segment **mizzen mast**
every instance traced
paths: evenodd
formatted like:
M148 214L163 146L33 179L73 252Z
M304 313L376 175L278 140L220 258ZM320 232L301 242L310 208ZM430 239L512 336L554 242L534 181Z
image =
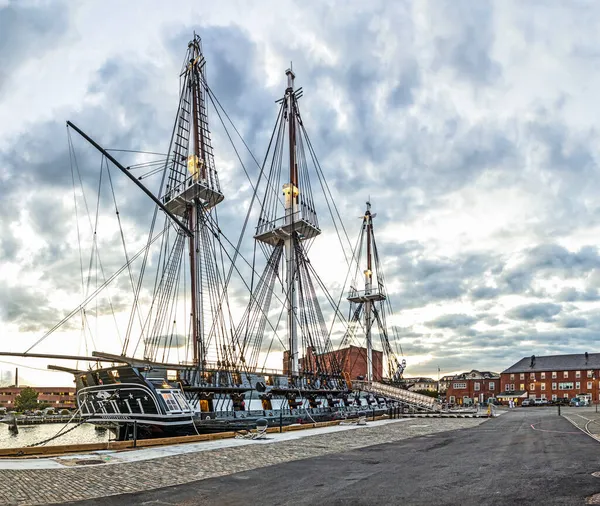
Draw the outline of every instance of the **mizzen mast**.
M370 212L371 205L369 201L366 204L367 208L363 218L363 222L362 233L365 237L366 243L366 268L364 271L364 277L365 287L364 291L351 290L347 300L353 303L359 303L363 304L364 316L364 325L366 341L367 357L367 381L373 381L373 355L372 332L374 309L373 303L383 301L386 299L382 284L378 283L374 290L373 285L373 265L372 261L374 241L373 236L373 225L372 220L377 215Z

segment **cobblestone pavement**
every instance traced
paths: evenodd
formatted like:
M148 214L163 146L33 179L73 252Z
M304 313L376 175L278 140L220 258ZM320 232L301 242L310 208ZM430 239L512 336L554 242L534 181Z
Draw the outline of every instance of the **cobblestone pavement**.
M351 450L439 432L475 427L486 419L412 419L411 420L377 426L368 426L340 432L326 433L280 442L256 442L251 445L184 454L136 462L97 465L59 469L17 470L0 470L0 504L46 504L96 498L118 494L136 492L187 483L192 481L231 474L276 464Z

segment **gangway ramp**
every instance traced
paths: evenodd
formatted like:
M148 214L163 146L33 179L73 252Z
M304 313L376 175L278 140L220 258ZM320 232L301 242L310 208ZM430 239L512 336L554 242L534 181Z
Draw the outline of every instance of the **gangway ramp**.
M353 386L367 392L385 397L405 404L417 409L433 412L442 412L442 404L437 399L421 394L386 384L377 382L357 381L353 381Z

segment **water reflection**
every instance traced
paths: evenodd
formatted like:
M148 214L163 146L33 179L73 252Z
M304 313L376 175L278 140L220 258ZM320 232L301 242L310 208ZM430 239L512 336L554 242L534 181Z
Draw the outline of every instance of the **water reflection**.
M0 424L0 448L5 448L24 447L42 441L55 435L66 425L58 422L57 424L23 425L18 426L19 430L19 434L12 434L8 429L8 425ZM46 446L69 444L77 444L103 442L108 441L111 434L109 431L97 432L91 424L83 424L70 432L46 444ZM72 423L66 429L73 426Z

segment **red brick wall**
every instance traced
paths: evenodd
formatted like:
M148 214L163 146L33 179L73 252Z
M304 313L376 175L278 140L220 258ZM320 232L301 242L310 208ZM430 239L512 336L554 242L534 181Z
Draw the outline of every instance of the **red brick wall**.
M341 366L343 372L349 374L351 380L357 379L360 375L366 378L367 372L366 348L352 346L327 353L322 356L327 367L331 370L333 361ZM381 380L383 376L383 354L381 351L373 350L373 376L376 381ZM284 351L284 373L289 373L289 352ZM309 358L309 363L312 353L310 350L306 353ZM300 368L303 365L304 359L300 358Z
M481 394L483 394L483 402L484 402L491 397L495 397L501 390L501 382L500 378L477 379L470 378L466 379L462 379L452 380L446 393L446 398L448 402L451 402L451 397L454 397L454 404L463 404L463 397L468 397L474 402L480 402L481 398ZM455 388L455 384L465 384L465 388ZM479 390L476 390L476 383L479 383ZM490 383L493 383L493 388L490 388Z
M56 409L73 409L76 407L75 398L75 388L71 387L32 387L39 393L38 398L39 403L45 403ZM8 410L14 409L14 405L15 399L25 387L7 387L5 388L0 388L0 407L4 407Z
M580 394L591 394L593 402L598 402L600 391L599 386L600 370L591 370L591 377L588 377L588 370L581 370L577 378L577 371L556 371L556 378L552 378L553 371L537 372L533 373L501 373L501 392L506 391L506 384L509 390L526 390L528 397L535 395L536 399L544 397L550 400L554 394L559 398L564 398L565 394L570 399ZM560 383L573 383L573 389L560 389ZM521 380L521 374L525 375ZM576 387L579 382L579 388Z

